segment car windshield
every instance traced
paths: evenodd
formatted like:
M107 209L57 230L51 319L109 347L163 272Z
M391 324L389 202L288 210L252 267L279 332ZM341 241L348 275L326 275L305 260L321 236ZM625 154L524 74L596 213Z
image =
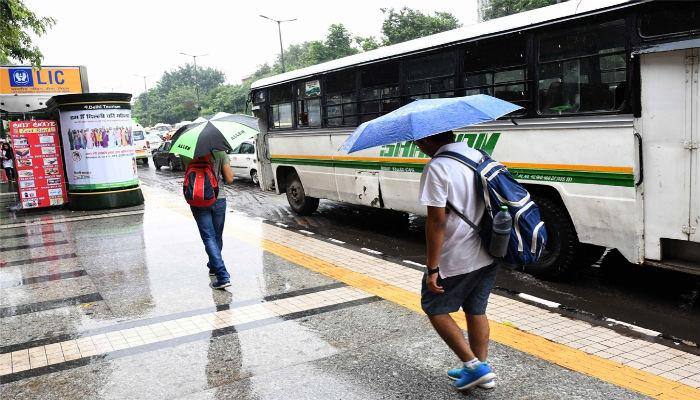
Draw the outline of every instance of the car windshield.
M137 141L142 140L144 140L145 136L144 137L144 132L140 130L134 130L133 133L133 139Z

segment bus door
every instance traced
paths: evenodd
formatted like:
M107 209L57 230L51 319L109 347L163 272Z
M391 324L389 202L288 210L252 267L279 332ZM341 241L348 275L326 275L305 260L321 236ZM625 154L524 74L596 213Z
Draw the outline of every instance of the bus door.
M639 128L642 138L644 197L644 229L645 257L649 260L688 260L696 256L686 257L699 251L697 246L691 242L700 242L700 164L697 146L700 141L700 131L698 126L700 121L700 92L698 88L698 48L640 54L641 74L641 123Z

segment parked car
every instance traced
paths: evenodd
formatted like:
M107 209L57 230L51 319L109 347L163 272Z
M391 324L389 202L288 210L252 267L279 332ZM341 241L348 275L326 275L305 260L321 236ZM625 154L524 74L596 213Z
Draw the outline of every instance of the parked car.
M152 153L153 161L155 167L158 171L164 166L168 166L171 171L184 170L184 165L179 155L170 153L169 151L171 147L172 143L171 141L165 141Z
M258 185L259 181L257 167L257 162L255 145L255 141L246 141L229 153L230 165L235 175L251 179L254 184Z
M135 150L136 156L136 160L141 161L143 165L148 165L148 159L151 154L151 150L149 147L149 143L146 138L146 134L144 129L141 125L137 123L133 123L132 128L132 133L133 145Z
M163 142L164 141L162 137L157 133L153 130L152 133L148 133L146 136L149 145L149 149L153 150L159 148Z

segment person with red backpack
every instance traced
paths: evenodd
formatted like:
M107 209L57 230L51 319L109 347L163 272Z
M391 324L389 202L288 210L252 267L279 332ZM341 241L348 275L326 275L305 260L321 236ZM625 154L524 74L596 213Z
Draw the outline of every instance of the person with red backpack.
M210 286L214 289L223 289L230 286L230 277L221 254L223 246L223 234L226 212L226 196L220 188L220 182L233 183L233 173L228 155L223 151L215 151L205 156L191 160L183 159L186 169L183 185L183 195L190 206L208 257L208 263L209 275L217 278Z

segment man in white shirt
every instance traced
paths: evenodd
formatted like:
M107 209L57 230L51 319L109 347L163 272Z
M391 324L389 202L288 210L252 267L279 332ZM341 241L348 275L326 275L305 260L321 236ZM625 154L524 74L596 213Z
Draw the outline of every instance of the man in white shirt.
M427 206L426 234L427 250L427 271L422 283L421 305L437 332L463 363L463 367L448 370L448 376L455 380L455 387L460 390L466 390L476 386L491 388L495 386L493 372L485 362L488 350L489 326L485 313L488 297L495 280L497 265L482 244L479 234L455 213L449 211L449 207L455 208L476 224L480 223L485 208L482 196L477 193L475 173L468 167L452 159L434 156L445 151L457 152L477 162L482 158L481 153L464 143L455 143L454 134L450 131L415 141L419 148L433 159L425 166L420 183L420 204ZM466 313L469 341L465 340L463 333L449 314L461 308Z

